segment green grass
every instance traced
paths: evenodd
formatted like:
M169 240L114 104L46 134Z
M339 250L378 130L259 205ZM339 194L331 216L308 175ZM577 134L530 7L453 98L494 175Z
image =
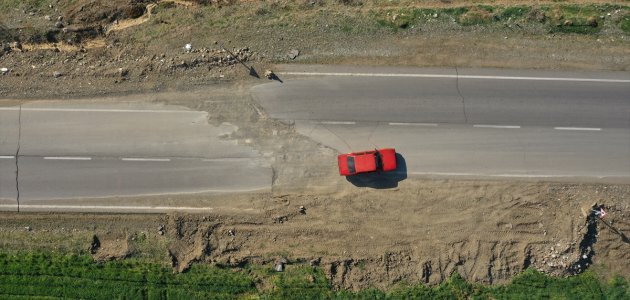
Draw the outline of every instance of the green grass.
M245 274L230 270L199 265L195 265L185 274L173 275L171 269L160 265L133 261L94 263L89 256L66 256L55 254L33 253L22 253L14 255L0 254L0 298L27 297L27 298L48 296L66 298L101 299L218 299L232 299L255 292L254 282Z
M630 14L623 17L623 18L620 23L620 27L624 32L629 33L630 33Z
M95 264L89 256L68 256L57 254L31 253L24 252L11 254L0 253L0 298L25 299L68 298L101 299L630 299L630 287L624 278L615 275L609 282L602 282L594 272L588 271L578 276L563 278L549 277L530 268L517 276L509 284L490 286L469 283L456 273L443 283L432 287L419 284L400 284L386 292L372 287L356 292L344 290L334 292L329 280L322 269L303 265L289 265L284 272L279 273L272 270L270 266L249 265L240 270L234 270L195 264L187 273L173 275L170 268L157 264L130 260ZM254 282L266 282L269 288L262 291L256 289Z

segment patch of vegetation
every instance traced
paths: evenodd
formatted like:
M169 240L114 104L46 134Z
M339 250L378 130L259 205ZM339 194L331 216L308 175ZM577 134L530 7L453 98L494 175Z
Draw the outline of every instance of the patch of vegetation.
M488 286L470 283L456 273L443 283L433 287L428 287L422 284L414 285L404 283L388 291L370 288L355 292L343 290L335 292L322 269L303 265L288 265L284 272L276 272L266 266L246 266L239 271L195 264L187 273L174 275L169 268L162 265L131 260L114 262L96 263L88 256L66 256L58 254L30 253L20 253L14 254L0 253L0 298L42 298L46 297L100 299L226 299L249 298L272 299L630 299L630 287L624 278L615 276L605 284L593 272L588 271L580 275L566 278L549 277L533 269L529 269L514 278L512 282L504 285ZM269 283L263 285L271 288L262 291L256 290L254 281Z
M620 27L624 32L629 33L630 33L630 15L625 15L620 22Z
M94 299L145 299L207 299L212 298L232 299L255 292L254 282L245 274L224 269L195 265L187 273L174 275L169 268L160 265L133 261L109 262L100 264L93 262L90 256L66 256L55 254L33 253L21 253L16 255L0 254L0 298L26 297L30 298L47 296L48 297Z
M512 7L509 7L503 8L499 14L498 15L501 20L506 20L510 18L514 19L521 18L529 14L532 9L531 7L525 6L516 6Z
M460 24L465 26L472 25L478 25L491 23L493 20L493 16L492 12L487 10L483 8L473 7L467 12L461 15L458 20Z

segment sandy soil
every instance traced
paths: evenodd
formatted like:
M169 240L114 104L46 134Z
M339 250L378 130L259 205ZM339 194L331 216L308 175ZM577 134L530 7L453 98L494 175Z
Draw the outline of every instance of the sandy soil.
M6 27L24 26L23 21L41 23L46 13L82 20L75 12L111 11L121 16L116 30L88 31L81 42L27 43L0 54L0 66L10 70L0 77L0 95L13 101L0 101L0 105L12 105L25 99L98 97L125 94L132 98L182 105L209 112L209 123L231 122L240 128L231 138L273 155L274 181L272 194L217 196L175 196L141 200L168 203L207 202L223 208L212 213L151 215L0 213L0 248L7 251L42 250L92 254L98 260L132 257L171 264L175 271L182 271L195 262L241 267L246 263L270 264L282 257L293 263L321 265L336 287L356 289L372 286L385 288L402 281L435 284L457 271L472 282L502 283L529 266L554 275L571 275L595 266L606 276L617 273L630 277L630 185L428 179L407 179L394 189L379 190L354 187L337 175L334 166L322 166L319 161L334 160L334 152L296 133L291 126L260 116L248 92L250 85L266 81L251 75L251 66L260 74L277 63L287 63L286 51L299 47L300 54L295 63L322 63L605 70L630 70L630 53L627 36L605 31L597 35L547 34L536 23L519 30L509 27L463 27L449 23L428 23L403 33L384 30L347 32L341 24L331 23L329 28L317 19L308 26L293 18L294 27L284 25L283 17L261 11L265 3L242 12L230 6L208 8L200 13L195 5L156 6L151 16L136 6L120 10L113 6L132 2L115 0L112 6L80 8L82 0L70 6L61 6L67 13L50 8L3 17ZM201 20L244 17L253 19L253 26L212 25L221 30L208 31ZM307 10L301 18L330 18L318 10ZM345 7L340 12L374 8L375 3L366 1L365 5ZM100 19L82 26L110 26L114 20ZM600 220L591 212L593 207L604 208L609 214ZM176 23L178 19L199 21L193 25ZM194 50L188 52L181 47L192 41ZM126 21L124 15L134 15L140 11L141 15ZM457 1L446 1L439 5L459 5ZM506 4L523 3L516 1L499 1ZM63 38L79 38L71 33Z
M99 260L133 256L171 264L176 271L184 271L192 261L237 267L250 263L268 265L281 258L287 259L290 264L309 263L323 268L335 286L356 289L372 286L387 288L400 281L434 284L444 280L454 271L475 282L492 283L504 282L528 266L554 275L571 275L593 266L603 269L606 275L615 274L630 275L630 243L626 235L630 230L630 187L605 185L434 180L406 180L395 190L377 190L349 188L330 194L315 194L256 195L247 199L239 198L233 201L249 203L254 210L244 214L237 211L205 214L132 215L46 214L3 213L0 228L0 247L7 250L42 249L75 253L91 253ZM595 202L609 213L602 219L586 216ZM101 242L94 248L94 236ZM299 206L305 206L305 213L300 213Z

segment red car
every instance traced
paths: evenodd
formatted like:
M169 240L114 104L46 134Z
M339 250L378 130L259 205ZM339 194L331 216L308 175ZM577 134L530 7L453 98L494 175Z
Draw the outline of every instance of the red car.
M340 175L344 176L348 176L362 173L366 173L378 171L390 171L395 170L397 166L396 161L396 154L395 149L390 148L382 149L360 152L338 155L338 162Z

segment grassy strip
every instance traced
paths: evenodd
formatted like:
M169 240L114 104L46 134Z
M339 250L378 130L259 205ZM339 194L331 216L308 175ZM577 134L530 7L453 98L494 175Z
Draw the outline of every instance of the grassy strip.
M329 299L550 299L630 299L630 289L626 280L618 275L605 284L591 271L569 278L549 277L530 268L515 278L510 284L490 286L469 283L456 273L442 284L432 287L402 284L388 291L370 288L357 292L344 291L333 291L329 281L321 269L304 266L290 266L282 273L273 272L270 267L250 266L238 271L200 265L195 265L187 273L174 275L169 268L156 264L131 261L96 263L88 256L65 256L57 254L31 253L5 254L0 252L0 298L28 299L63 298L110 299ZM255 280L270 288L263 291L256 291Z

